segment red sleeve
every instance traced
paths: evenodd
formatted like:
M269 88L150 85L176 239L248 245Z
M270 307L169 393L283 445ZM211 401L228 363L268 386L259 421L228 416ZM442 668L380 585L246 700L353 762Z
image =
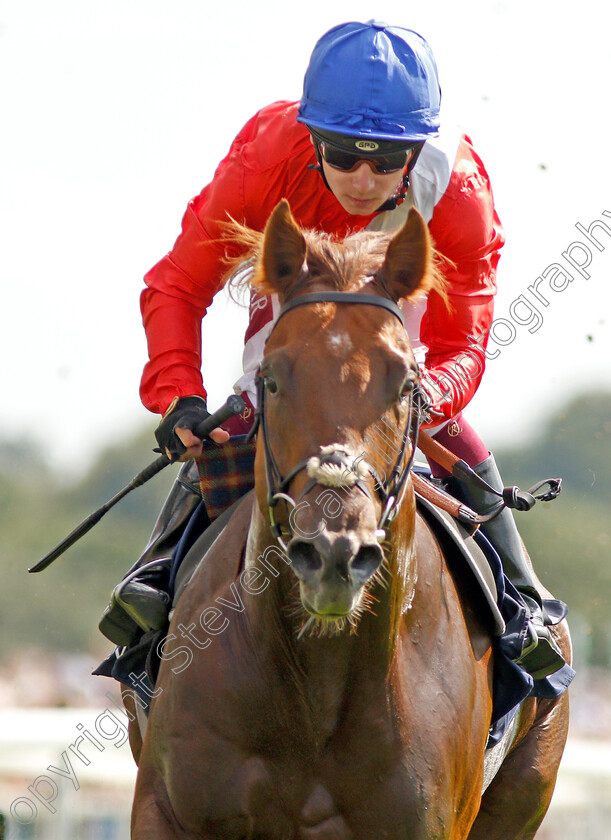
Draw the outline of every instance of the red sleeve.
M205 188L199 196L190 201L182 221L182 231L171 251L144 276L146 286L141 296L141 309L148 346L149 361L145 366L140 389L141 400L149 410L162 414L176 396L206 395L201 374L201 321L221 284L224 248L218 240L221 233L217 221L226 217L224 212L215 217L213 207L219 203L234 218L241 219L240 170L236 160L236 153L233 148L228 157L220 164L213 182Z
M221 284L225 268L224 259L229 246L222 241L223 231L221 223L227 221L229 216L256 229L261 229L272 210L286 191L285 183L293 169L285 164L288 159L312 154L306 129L294 121L294 103L275 103L254 116L244 127L234 141L228 155L220 164L211 183L189 203L182 221L182 230L172 250L145 277L146 287L141 296L141 308L148 345L149 360L144 370L140 391L142 402L153 412L163 413L176 396L206 395L201 374L201 321Z
M421 329L421 336L428 349L425 365L428 378L436 383L439 399L435 408L449 420L468 404L478 388L485 366L484 351L493 317L493 297L496 291L496 268L504 240L503 230L495 210L489 178L482 162L475 152L468 137L463 136L447 190L435 207L429 226L436 248L444 260L442 267L447 280L448 306L437 293L431 293Z

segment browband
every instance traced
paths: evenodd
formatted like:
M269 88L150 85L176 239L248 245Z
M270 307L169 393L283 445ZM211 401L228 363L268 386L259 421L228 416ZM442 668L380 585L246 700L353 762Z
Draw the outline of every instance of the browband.
M283 305L276 320L275 325L279 321L282 316L292 309L302 305L324 302L361 304L377 306L385 309L397 317L403 326L405 327L403 315L398 305L392 300L375 295L344 292L337 292L329 291L327 292L317 292L305 294L297 297L293 300Z

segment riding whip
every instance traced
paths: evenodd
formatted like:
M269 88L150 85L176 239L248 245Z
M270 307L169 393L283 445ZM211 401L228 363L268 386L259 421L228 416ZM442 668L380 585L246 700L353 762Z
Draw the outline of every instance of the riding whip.
M131 491L141 486L149 480L172 462L166 455L162 454L140 472L120 491L95 512L91 514L76 527L62 542L32 567L27 570L31 573L39 572L45 569L70 547L96 525L107 512ZM194 433L197 437L203 439L212 431L232 416L242 412L245 406L243 399L239 396L234 394L229 397L223 406L204 420L195 428Z

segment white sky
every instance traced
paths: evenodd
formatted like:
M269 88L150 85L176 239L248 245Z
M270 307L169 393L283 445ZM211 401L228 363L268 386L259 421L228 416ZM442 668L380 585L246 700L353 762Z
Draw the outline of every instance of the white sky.
M508 317L508 306L579 236L574 223L587 225L611 207L611 150L609 8L598 2L433 2L317 0L298 5L267 0L215 3L205 0L3 0L0 10L0 272L2 317L0 332L0 438L25 433L44 441L50 458L68 472L83 466L100 446L157 421L139 403L138 384L146 352L138 305L143 274L173 246L187 201L205 185L239 129L258 108L273 100L299 98L306 64L316 39L337 22L375 18L417 29L430 41L438 62L445 104L470 134L489 171L508 240L500 266L496 317ZM468 415L491 446L535 432L551 408L590 386L611 388L609 324L611 241L603 236L604 252L594 251L589 281L579 276L540 311L544 321L535 334L516 324L516 338L490 365ZM213 409L224 400L239 372L244 316L220 296L204 322L204 376Z

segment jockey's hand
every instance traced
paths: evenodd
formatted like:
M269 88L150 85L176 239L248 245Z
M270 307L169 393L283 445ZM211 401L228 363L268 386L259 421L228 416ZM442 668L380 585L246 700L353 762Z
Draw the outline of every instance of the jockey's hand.
M161 449L171 461L184 461L198 457L202 454L203 445L201 439L195 436L194 431L200 423L210 416L204 398L196 396L189 396L176 399L167 410L155 432L155 436ZM230 435L223 429L219 427L211 432L209 436L215 442L222 443L229 439Z

